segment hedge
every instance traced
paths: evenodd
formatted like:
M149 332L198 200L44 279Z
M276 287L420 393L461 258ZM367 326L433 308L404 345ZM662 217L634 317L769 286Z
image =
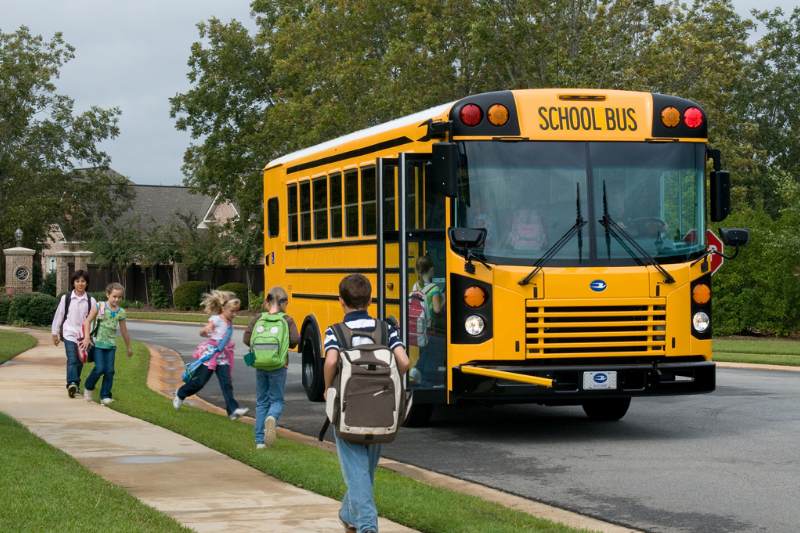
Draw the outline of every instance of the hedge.
M9 323L22 323L31 324L37 326L47 326L51 324L58 306L59 300L47 294L39 293L26 293L15 296L8 312L8 319Z
M12 296L0 295L0 323L6 324L9 323L8 319L8 315L10 307L14 299Z
M202 294L210 292L212 286L206 282L194 281L189 281L178 286L173 293L173 297L175 308L181 310L200 310L200 303L202 299Z
M241 302L240 309L245 310L249 308L249 301L248 294L249 292L247 286L241 283L237 283L233 282L222 285L216 290L223 291L227 291L235 293L237 297Z

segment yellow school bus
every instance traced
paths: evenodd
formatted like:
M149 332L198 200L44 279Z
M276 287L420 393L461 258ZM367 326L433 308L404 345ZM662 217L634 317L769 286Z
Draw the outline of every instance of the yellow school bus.
M337 294L339 281L348 273L364 273L374 285L370 313L397 326L408 348L412 367L405 380L416 396L409 424L426 424L435 404L538 403L544 405L581 405L590 419L617 420L626 414L632 397L703 393L715 390L715 364L711 361L712 293L705 220L722 221L729 211L729 173L720 170L720 152L707 147L707 117L701 106L685 99L652 93L601 90L547 89L499 91L471 96L280 157L264 167L266 286L283 285L290 295L289 312L301 326L302 383L310 400L320 401L323 393L323 334L327 326L344 318ZM737 248L749 240L747 229L722 230L722 241ZM422 277L417 266L428 268Z

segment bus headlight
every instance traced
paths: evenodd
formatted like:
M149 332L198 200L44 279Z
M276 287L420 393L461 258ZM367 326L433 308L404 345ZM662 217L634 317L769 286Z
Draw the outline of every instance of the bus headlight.
M697 312L693 317L693 325L694 329L700 333L705 332L708 328L710 324L710 320L707 314L703 312Z
M479 316L475 315L470 315L465 321L465 328L468 333L473 336L479 335L483 332L484 328L484 323L483 319Z

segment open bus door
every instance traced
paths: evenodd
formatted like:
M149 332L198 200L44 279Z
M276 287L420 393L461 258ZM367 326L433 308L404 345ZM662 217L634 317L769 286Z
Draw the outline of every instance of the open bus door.
M407 388L414 391L414 407L405 425L425 425L430 418L434 403L446 403L447 377L447 313L443 307L437 315L431 305L427 305L431 325L421 332L418 326L420 305L409 305L409 296L420 278L416 271L417 262L421 256L427 255L434 266L432 279L420 288L432 298L435 293L441 293L441 301L446 302L446 199L436 188L430 175L431 154L401 154L396 158L379 158L376 163L378 196L377 209L377 313L379 318L397 326L409 356L411 367L404 379Z

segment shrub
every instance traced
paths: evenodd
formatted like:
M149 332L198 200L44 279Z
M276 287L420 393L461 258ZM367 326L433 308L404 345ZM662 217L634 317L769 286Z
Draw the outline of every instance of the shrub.
M175 290L173 296L175 308L181 310L199 310L202 298L202 294L210 291L212 286L208 283L199 281L189 281L178 286Z
M47 272L45 276L41 286L39 292L50 295L56 298L57 282L57 274L56 270L52 270Z
M32 267L32 289L35 291L39 291L43 280L43 274L42 270L41 263L37 261L34 261Z
M216 290L234 292L241 303L240 308L244 310L248 309L248 301L249 303L248 292L249 292L247 286L241 283L228 283L218 287L219 288Z
M97 292L89 292L88 294L92 297L98 302L107 301L107 296L105 292L106 291L99 291Z
M9 310L14 298L10 295L0 294L0 323L9 323L8 316Z
M26 293L15 296L8 312L8 321L11 323L18 323L31 324L37 326L46 326L51 324L59 303L58 299L46 294L40 293Z
M169 307L169 297L162 284L157 278L151 278L149 282L150 294L150 302L153 308L159 309Z
M138 301L134 301L122 300L120 304L121 307L125 309L141 309L142 307L142 303Z
M266 298L265 291L261 291L260 293L249 292L249 310L252 311L260 312L262 304Z

